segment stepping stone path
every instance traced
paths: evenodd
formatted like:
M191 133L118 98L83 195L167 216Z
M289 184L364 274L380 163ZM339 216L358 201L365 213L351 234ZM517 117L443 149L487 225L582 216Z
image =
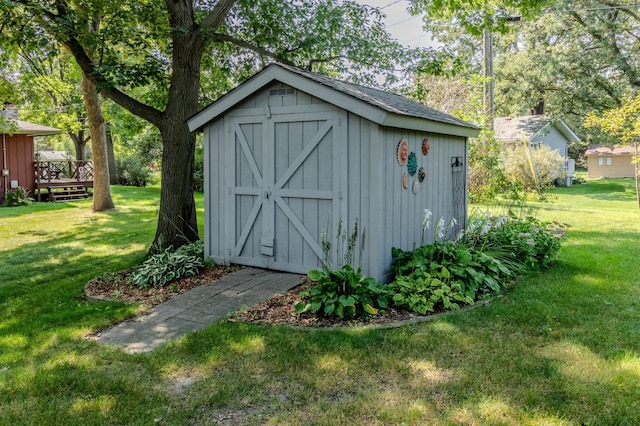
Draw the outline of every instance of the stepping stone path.
M116 325L101 332L97 339L101 343L122 347L127 353L146 353L170 341L175 340L188 333L200 330L245 306L251 306L268 299L275 294L284 292L302 283L304 275L278 272L254 268L245 268L226 275L214 284L204 284L154 307L144 314Z

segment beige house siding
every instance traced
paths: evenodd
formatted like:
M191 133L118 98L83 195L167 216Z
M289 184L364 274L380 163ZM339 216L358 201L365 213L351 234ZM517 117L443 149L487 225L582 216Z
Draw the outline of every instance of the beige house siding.
M588 178L612 178L635 177L635 170L634 165L631 163L632 157L630 156L610 155L594 155L590 156L587 156L588 164ZM602 159L600 162L597 160Z

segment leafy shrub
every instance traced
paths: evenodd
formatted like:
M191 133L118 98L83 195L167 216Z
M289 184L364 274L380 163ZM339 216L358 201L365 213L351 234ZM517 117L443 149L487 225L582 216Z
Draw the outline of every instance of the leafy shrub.
M395 281L387 285L385 290L391 297L391 302L393 306L424 314L434 311L437 305L441 305L445 309L458 309L461 304L474 304L474 299L464 293L464 284L462 280L453 278L446 267L442 267L439 271L434 271L430 273L423 269L415 269L407 275L397 276Z
M551 188L554 180L564 169L564 160L557 151L553 150L548 146L543 144L535 148L531 148L520 145L510 149L506 149L502 154L502 162L507 180L514 184L522 185L523 191L542 193ZM535 177L532 171L532 165L535 171Z
M4 204L9 207L16 206L21 206L31 204L34 200L28 196L28 192L25 188L21 187L17 187L6 192L5 197Z
M373 278L363 276L360 266L356 270L353 266L356 260L355 251L359 248L358 260L362 259L366 235L365 229L359 235L358 220L356 219L353 232L349 235L341 220L338 225L338 233L336 238L335 257L340 267L336 270L331 269L331 261L332 243L326 232L322 234L323 262L325 267L321 270L312 270L308 272L308 278L318 284L300 294L304 301L294 304L297 314L310 311L316 314L350 319L358 317L363 318L378 314L378 308L387 308L386 297L382 291L379 283Z
M500 160L501 144L495 140L493 133L486 130L483 130L479 137L469 141L468 166L468 193L470 202L477 203L494 199L499 194L504 193L505 189L508 185L504 169Z
M175 254L179 254L189 256L197 257L204 260L204 240L199 240L192 243L184 245L175 250Z
M522 269L521 265L516 262L505 262L477 250L462 243L451 240L441 240L429 245L423 246L413 251L405 252L396 248L391 251L394 260L393 269L396 273L396 281L387 287L394 290L396 282L401 282L415 278L419 279L430 278L436 279L452 290L459 291L465 297L459 301L472 302L481 297L499 292L504 285L500 284L506 282L514 277L516 273ZM437 286L441 284L437 282L427 286Z
M202 256L199 254L202 244L196 243L181 247L175 251L170 247L160 254L153 255L143 263L144 264L134 271L131 277L132 284L140 288L157 287L163 287L175 280L184 277L188 277L196 275L200 268L204 266Z
M480 213L471 217L464 236L465 243L487 253L499 250L503 253L507 253L512 260L520 262L528 269L537 270L545 268L551 265L556 257L566 233L567 224L553 223L544 223L533 217L522 218L503 216L493 216L488 213Z
M298 314L309 311L318 314L329 316L337 316L341 318L351 319L356 317L365 318L370 315L376 315L378 311L375 306L377 305L375 296L379 290L379 285L375 279L363 276L360 269L356 271L349 265L345 265L338 270L334 271L327 269L321 270L311 270L308 274L309 279L318 283L300 295L307 301L298 303L294 306ZM379 302L386 308L385 298Z
M117 165L118 183L121 185L130 186L145 187L150 180L152 172L150 167L138 158L133 156L120 158L117 159Z
M566 232L560 223L546 224L532 217L518 218L514 216L495 216L481 212L470 217L466 230L458 234L455 240L447 240L443 237L451 233L441 217L435 228L433 244L422 246L412 251L404 251L397 248L392 249L393 264L392 269L396 276L394 281L385 287L384 292L392 306L407 309L424 314L437 308L456 309L465 304L472 304L476 300L498 292L518 274L527 269L534 270L549 266L555 258ZM425 209L422 228L422 241L430 223L430 212Z

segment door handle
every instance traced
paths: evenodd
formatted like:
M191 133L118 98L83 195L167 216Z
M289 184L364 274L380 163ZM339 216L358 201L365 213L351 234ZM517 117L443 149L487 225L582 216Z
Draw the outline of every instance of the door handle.
M271 191L265 191L264 194L264 198L268 199L270 196L271 195Z

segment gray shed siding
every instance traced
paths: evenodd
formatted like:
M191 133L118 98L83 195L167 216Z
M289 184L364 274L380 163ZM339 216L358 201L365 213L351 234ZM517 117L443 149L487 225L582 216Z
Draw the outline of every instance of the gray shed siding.
M222 263L232 262L233 243L242 237L243 224L256 214L256 201L261 195L249 189L256 184L254 166L263 174L262 164L273 164L274 179L286 172L289 165L304 149L303 141L307 140L324 125L314 117L335 116L334 126L283 186L284 194L273 210L275 248L272 258L261 255L264 207L257 213L255 225L247 236L240 258L254 265L305 273L309 267L322 266L316 250L308 244L283 210L290 210L317 241L322 231L327 231L334 246L331 255L335 257L335 238L340 219L350 234L357 219L361 230L367 230L362 267L365 274L385 281L391 262L391 247L411 249L420 245L423 210L427 208L433 212L432 223L427 240L432 240L434 224L442 216L448 221L453 215L451 157L460 156L466 165L466 138L383 127L357 115L337 108L300 90L294 90L295 94L269 95L272 89L287 89L280 83L275 83L256 93L205 126L205 254ZM398 165L396 153L398 144L403 139L407 140L410 150L416 153L418 167L425 167L427 176L416 195L410 187L417 175L410 178L408 190L402 188L402 176L408 167ZM229 143L233 126L239 126L257 164L250 165L238 143ZM275 153L264 153L265 137L273 137ZM421 154L421 143L426 136L432 147L427 157ZM319 195L317 199L289 197L297 191ZM273 136L258 122L267 118L273 125ZM231 194L231 186L245 189L246 195ZM234 204L232 209L228 204L231 200Z
M392 246L407 250L420 246L422 238L422 221L424 209L429 209L432 213L430 229L425 233L425 242L432 242L435 225L441 216L447 224L454 215L453 194L453 183L451 167L451 157L460 156L466 164L466 138L391 129L382 129L384 177L381 205L384 219L384 237L379 245L387 252L379 254L387 261L381 266L385 271L390 266ZM419 186L418 192L414 194L411 185L419 176L409 176L408 189L402 188L402 176L407 170L407 166L399 166L396 157L397 143L403 139L407 140L410 152L415 152L417 157L417 168L424 167L426 172L426 178ZM423 156L421 150L422 141L425 137L429 139L431 148L427 156ZM378 273L384 272L379 269Z

